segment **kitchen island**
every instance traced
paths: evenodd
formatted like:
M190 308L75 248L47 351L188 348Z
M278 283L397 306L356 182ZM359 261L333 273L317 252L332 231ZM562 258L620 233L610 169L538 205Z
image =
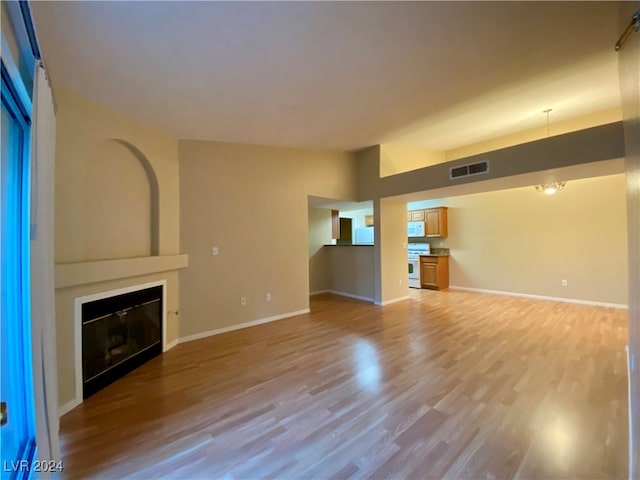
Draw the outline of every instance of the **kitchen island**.
M325 245L324 248L330 272L330 290L335 293L369 301L374 301L374 245Z

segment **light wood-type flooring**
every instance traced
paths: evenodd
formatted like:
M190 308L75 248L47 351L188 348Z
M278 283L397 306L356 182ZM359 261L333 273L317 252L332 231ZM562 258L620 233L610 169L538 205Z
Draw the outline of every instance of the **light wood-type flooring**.
M588 478L626 478L627 445L626 311L468 292L413 290L410 300L382 307L328 294L311 297L312 313L181 344L88 399L61 419L61 446L66 478L284 479L395 478L409 479Z

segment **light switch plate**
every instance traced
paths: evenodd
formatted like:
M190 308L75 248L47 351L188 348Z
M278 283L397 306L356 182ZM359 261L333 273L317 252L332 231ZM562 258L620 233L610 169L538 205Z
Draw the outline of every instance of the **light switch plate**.
M217 256L219 254L219 250L218 247L212 247L211 254L213 256Z

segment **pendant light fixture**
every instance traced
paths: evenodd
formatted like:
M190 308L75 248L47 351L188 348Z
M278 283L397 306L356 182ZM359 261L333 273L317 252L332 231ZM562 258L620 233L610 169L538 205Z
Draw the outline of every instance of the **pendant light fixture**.
M563 190L566 185L565 180L560 182L554 182L535 185L535 189L539 192L543 192L548 195L552 195L559 191ZM547 138L551 137L550 136L550 113L553 109L547 109L542 112L546 114Z

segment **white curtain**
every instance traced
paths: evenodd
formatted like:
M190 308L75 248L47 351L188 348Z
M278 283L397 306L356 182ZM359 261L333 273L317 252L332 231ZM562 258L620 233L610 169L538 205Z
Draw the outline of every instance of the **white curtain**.
M43 66L38 61L35 67L31 135L31 257L31 303L34 389L36 416L36 439L38 451L37 459L46 460L60 460L58 433L59 429L56 350L54 260L54 171L55 149L55 117L52 94Z

